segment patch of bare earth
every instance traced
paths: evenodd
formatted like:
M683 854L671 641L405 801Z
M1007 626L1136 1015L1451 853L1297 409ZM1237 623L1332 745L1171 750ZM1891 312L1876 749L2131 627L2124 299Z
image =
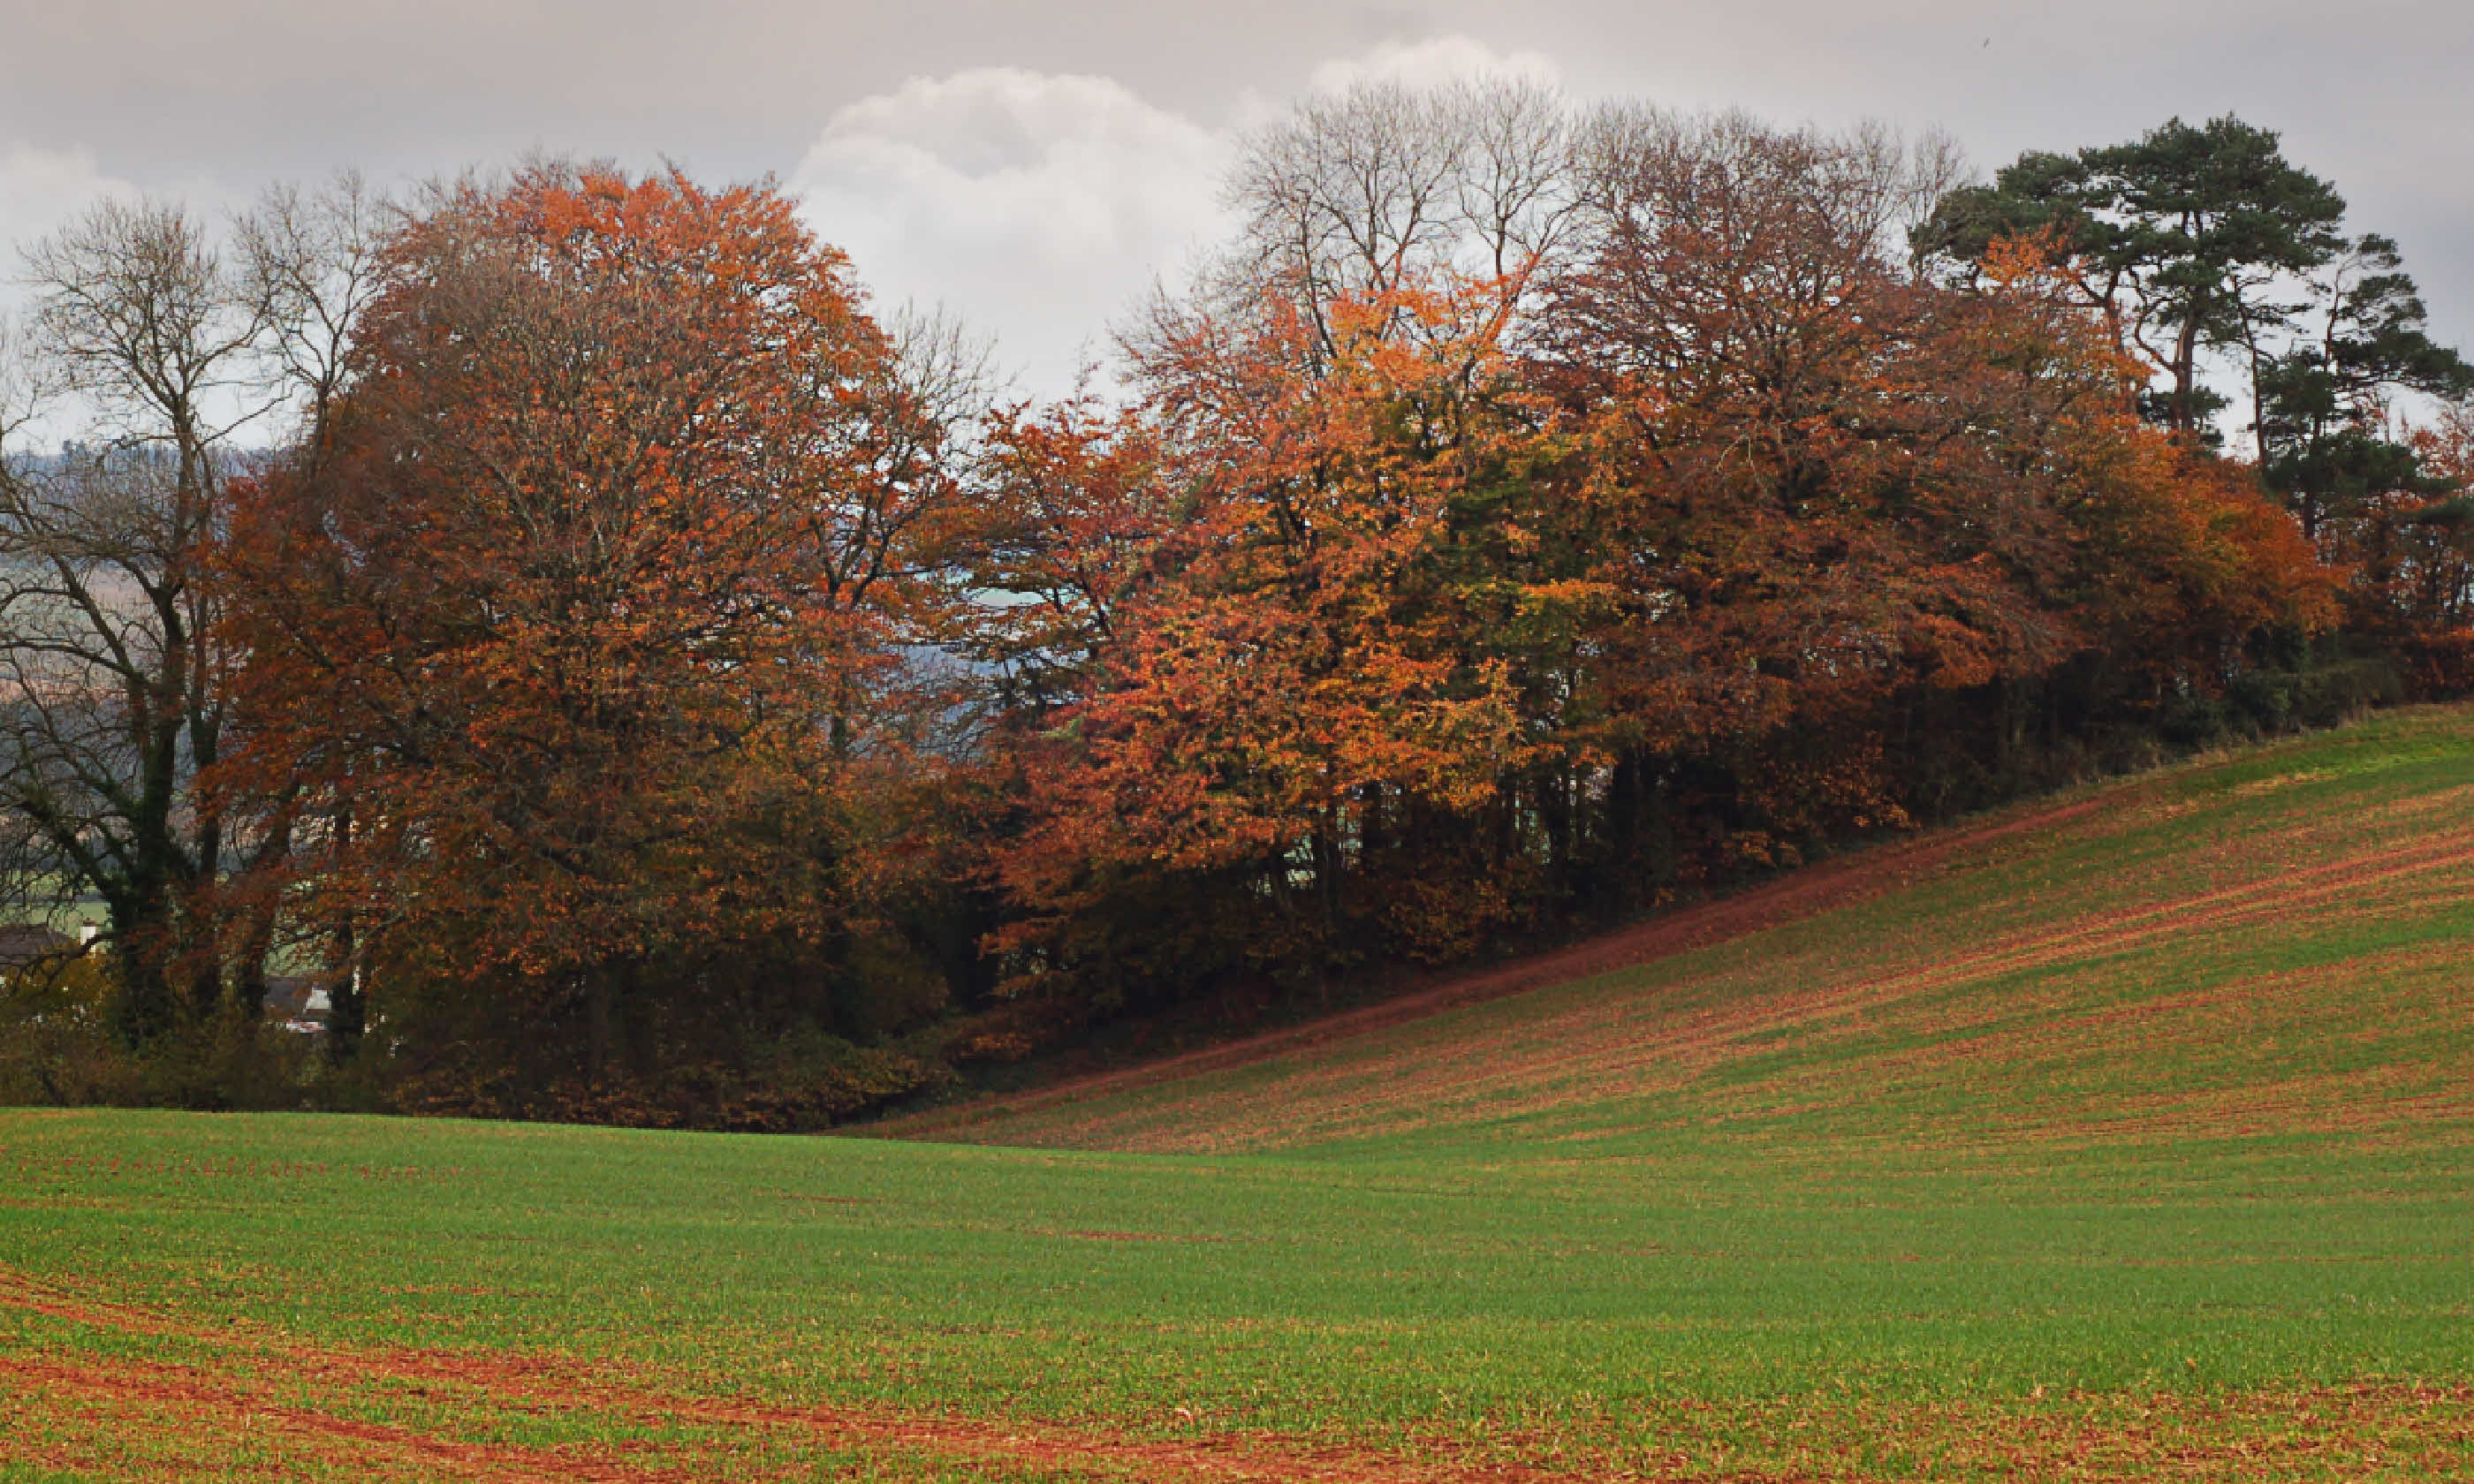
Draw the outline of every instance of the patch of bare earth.
M1158 1440L1090 1427L889 1414L667 1392L560 1357L405 1350L353 1352L306 1346L262 1330L206 1325L79 1296L0 1268L0 1305L140 1336L175 1336L222 1349L212 1362L178 1364L83 1354L0 1355L0 1417L65 1424L22 1452L0 1437L0 1460L142 1479L348 1477L362 1481L459 1480L497 1484L678 1484L691 1480L772 1478L816 1449L967 1470L979 1476L1094 1477L1188 1484L1537 1484L1586 1479L1751 1484L1847 1484L1961 1472L2030 1480L2438 1479L2474 1461L2474 1389L2398 1381L2180 1396L2037 1398L2005 1404L1796 1401L1697 1404L1620 1423L1603 1439L1503 1437L1504 1452L1554 1460L1549 1466L1482 1459L1455 1438L1395 1453L1251 1433ZM447 1434L450 1424L511 1415L615 1420L661 1440L541 1446ZM379 1423L308 1403L310 1397L392 1417ZM417 1426L400 1420L407 1406L438 1411L441 1425ZM109 1433L109 1450L57 1439Z
M506 1484L595 1481L599 1484L666 1484L693 1477L681 1472L635 1468L610 1449L545 1448L442 1438L411 1429L342 1417L282 1401L267 1386L191 1367L0 1356L0 1391L26 1394L48 1409L71 1411L112 1431L118 1450L148 1476L223 1477L275 1463L296 1472L349 1463L354 1472L380 1479L448 1478ZM90 1457L85 1467L109 1466Z
M616 1448L534 1448L463 1440L334 1415L295 1400L305 1389L345 1399L400 1400L405 1391L449 1403L524 1412L599 1414L647 1427L686 1427L996 1469L1203 1484L1515 1484L1574 1477L1506 1462L1398 1456L1299 1439L1230 1434L1170 1441L1043 1424L898 1415L670 1393L619 1379L591 1366L553 1357L404 1350L355 1352L308 1347L258 1331L188 1323L139 1308L88 1300L0 1269L0 1305L136 1335L180 1337L224 1348L229 1357L211 1366L155 1364L89 1358L0 1356L0 1393L30 1393L65 1408L103 1406L126 1415L132 1426L184 1429L201 1448L217 1434L283 1439L410 1476L494 1481L598 1481L626 1484L715 1477L693 1462L651 1467L630 1462ZM699 1445L680 1444L664 1451L692 1453Z

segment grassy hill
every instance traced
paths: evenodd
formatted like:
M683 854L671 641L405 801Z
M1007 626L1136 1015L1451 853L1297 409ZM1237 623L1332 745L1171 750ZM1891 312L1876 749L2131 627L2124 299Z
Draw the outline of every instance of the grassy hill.
M1563 956L1575 968L1614 957L1650 961L1362 1036L1312 1031L1199 1058L1195 1075L1136 1073L1026 1100L925 1117L892 1131L1001 1143L1175 1151L1585 1144L1596 1155L1707 1156L1722 1149L1940 1145L1944 1154L2139 1146L2265 1134L2424 1138L2474 1117L2474 721L2462 710L2427 710L2031 805L1989 823L1875 850L1651 927ZM1727 942L1680 952L1696 935Z
M890 1139L788 1139L339 1118L0 1112L0 1481L107 1478L601 1479L2435 1478L2474 1472L2474 711L2420 710L2033 805L1961 831L1871 851L1755 895L1313 1030L887 1129Z

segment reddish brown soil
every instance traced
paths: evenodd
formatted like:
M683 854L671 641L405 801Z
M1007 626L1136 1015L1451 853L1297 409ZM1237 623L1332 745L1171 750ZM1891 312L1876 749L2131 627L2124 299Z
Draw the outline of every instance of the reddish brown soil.
M195 1325L133 1307L87 1301L0 1269L0 1305L137 1335L180 1337L232 1348L235 1360L260 1363L229 1371L198 1366L0 1356L0 1392L32 1390L70 1404L109 1402L152 1419L150 1425L258 1427L313 1443L318 1452L414 1468L415 1475L487 1481L595 1481L599 1484L644 1484L703 1477L703 1472L630 1465L610 1449L549 1449L464 1442L330 1415L279 1400L268 1375L294 1388L310 1383L340 1397L379 1382L449 1390L441 1400L528 1411L587 1411L617 1415L636 1422L798 1437L814 1443L1032 1470L1086 1470L1098 1476L1205 1484L1534 1484L1573 1477L1508 1464L1401 1457L1290 1438L1220 1433L1189 1441L1144 1439L1111 1432L930 1416L901 1416L667 1393L611 1378L578 1363L554 1358L408 1350L356 1352L304 1347L250 1331Z
M1558 1471L1456 1459L1448 1443L1422 1456L1389 1455L1287 1438L1226 1434L1185 1440L1142 1439L1103 1429L874 1414L664 1393L559 1359L413 1351L358 1353L316 1349L79 1298L0 1270L0 1304L144 1336L174 1335L229 1348L215 1363L174 1364L95 1355L0 1356L0 1415L11 1401L145 1447L110 1459L79 1458L75 1442L21 1451L0 1434L0 1460L174 1480L345 1474L372 1484L455 1479L490 1484L684 1484L698 1479L772 1477L806 1448L849 1448L972 1470L1190 1484L1546 1484L1589 1478L1696 1479L1708 1484L1863 1484L1877 1476L1846 1461L1843 1445L1858 1436L1914 1457L2030 1478L2100 1480L2453 1476L2474 1451L2474 1389L2391 1381L2242 1393L2060 1399L2048 1409L2017 1412L1970 1404L1858 1403L1843 1414L1788 1399L1721 1412L1699 1404L1645 1424L1661 1443L1637 1468L1613 1472L1579 1464ZM539 1446L439 1436L411 1426L341 1416L302 1403L304 1395L400 1409L412 1400L488 1427L489 1413L596 1413L669 1430L663 1442ZM1812 1462L1757 1471L1695 1468L1689 1456L1749 1425L1757 1433L1809 1439ZM1673 1448L1675 1473L1657 1463Z
M673 1471L650 1471L630 1466L602 1449L549 1449L452 1440L276 1402L264 1390L191 1368L0 1358L0 1388L34 1391L55 1404L104 1409L121 1424L178 1430L189 1461L201 1466L243 1441L261 1452L279 1441L303 1461L345 1461L388 1476L486 1480L496 1484L549 1484L553 1481L592 1481L595 1484L673 1484L692 1476Z

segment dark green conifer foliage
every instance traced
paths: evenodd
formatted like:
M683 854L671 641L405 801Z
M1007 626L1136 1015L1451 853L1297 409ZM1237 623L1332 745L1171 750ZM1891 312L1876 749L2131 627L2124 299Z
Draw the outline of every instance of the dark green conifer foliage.
M2263 474L2292 510L2306 536L2318 542L2328 522L2360 516L2369 502L2385 494L2438 495L2451 487L2424 473L2413 448L2389 436L2387 414L2392 394L2404 390L2448 399L2474 395L2474 366L2429 336L2427 311L2392 240L2366 234L2332 262L2323 281L2316 283L2306 334L2281 355L2264 359L2258 370L2256 392Z
M2264 336L2292 312L2277 296L2290 278L2330 263L2346 246L2339 228L2346 206L2333 185L2284 158L2278 134L2227 115L2195 127L2175 117L2131 143L2086 149L2072 156L2033 151L2000 172L1992 185L1955 191L1916 233L1917 251L1972 265L1997 237L2049 231L2078 257L2088 299L2106 312L2127 348L2136 348L2166 372L2171 385L2150 398L2149 416L2176 432L2206 437L2224 398L2201 383L2202 357L2215 350L2244 351L2255 361Z

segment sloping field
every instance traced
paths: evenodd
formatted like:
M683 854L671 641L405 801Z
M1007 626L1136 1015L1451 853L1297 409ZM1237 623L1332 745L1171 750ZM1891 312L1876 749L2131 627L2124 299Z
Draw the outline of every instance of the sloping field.
M2456 1139L2474 1122L2474 720L2435 709L2014 811L1990 823L1876 850L1571 951L1443 987L1414 1010L1490 1000L1456 1013L1405 1015L1398 1006L1152 1068L892 1126L890 1134L1000 1143L1215 1153L1337 1145L1359 1157L1377 1147L1593 1144L1592 1153L1700 1157L1764 1146L2027 1151L2305 1132Z
M888 1140L758 1138L371 1119L0 1112L0 1480L297 1478L609 1480L2421 1479L2474 1476L2474 712L2420 711L2025 808L1967 830L1872 851L1769 890L1310 1032L901 1126Z

